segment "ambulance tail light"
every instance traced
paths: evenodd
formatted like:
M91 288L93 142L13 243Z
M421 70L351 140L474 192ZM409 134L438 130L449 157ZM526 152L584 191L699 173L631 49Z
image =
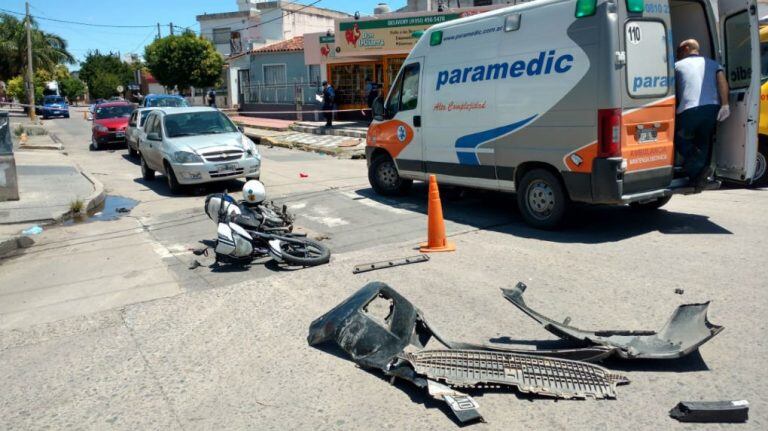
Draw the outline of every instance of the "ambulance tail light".
M622 109L602 109L598 111L598 157L602 158L617 157L621 157L621 141L622 113Z

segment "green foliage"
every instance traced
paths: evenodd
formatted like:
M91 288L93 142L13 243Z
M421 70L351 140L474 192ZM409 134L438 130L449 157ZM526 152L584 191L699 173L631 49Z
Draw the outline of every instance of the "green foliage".
M224 65L224 61L211 42L195 35L191 32L186 32L180 35L169 36L156 40L145 48L144 57L148 68L159 83L167 87L172 87L176 86L180 89L185 89L191 86L201 88L215 86L219 81Z
M25 78L21 75L15 77L8 81L7 86L7 93L11 98L15 98L22 104L28 101L26 93ZM44 70L35 71L34 83L35 91L35 101L40 101L43 97L43 92L46 83L52 79L52 75Z
M61 94L66 97L73 102L79 98L84 97L86 88L85 83L78 79L71 76L68 76L64 78L59 80L59 86Z
M7 14L0 14L0 80L8 80L23 73L27 63L27 51L25 22ZM32 34L33 66L35 70L42 70L52 74L58 64L75 64L75 58L67 49L67 42L58 35L38 30L36 21L31 20Z
M118 94L117 87L124 84L117 75L110 73L103 73L92 78L91 82L89 84L90 98L93 99L102 98L106 99Z
M91 99L100 98L108 98L117 94L116 88L120 85L125 86L133 81L133 73L130 65L122 61L116 53L101 54L98 50L89 52L81 66L79 74L80 79L87 83Z

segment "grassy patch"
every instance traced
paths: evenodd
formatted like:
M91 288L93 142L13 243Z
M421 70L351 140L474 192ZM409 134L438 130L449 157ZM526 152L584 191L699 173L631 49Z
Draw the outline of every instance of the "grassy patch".
M70 211L75 214L79 214L83 211L84 207L84 202L83 200L78 198L70 202Z

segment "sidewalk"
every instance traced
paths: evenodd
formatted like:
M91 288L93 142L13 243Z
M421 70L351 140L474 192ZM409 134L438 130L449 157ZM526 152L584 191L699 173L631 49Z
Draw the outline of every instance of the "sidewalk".
M257 128L245 127L245 135L264 145L272 145L280 147L321 153L342 158L349 158L356 159L365 157L365 150L366 140L363 138L353 138L346 136L322 135L311 133L295 132L291 131L283 132L279 132Z
M246 127L257 128L266 130L283 131L289 130L290 125L295 122L291 120L285 120L256 117L252 117L237 115L230 115L230 119L239 125Z
M31 241L22 238L21 231L35 225L43 226L61 221L70 214L72 202L78 199L82 201L83 212L96 206L105 198L102 184L85 173L65 155L59 151L43 150L21 150L14 153L17 168L20 200L0 202L0 255L14 250L20 247L31 245Z

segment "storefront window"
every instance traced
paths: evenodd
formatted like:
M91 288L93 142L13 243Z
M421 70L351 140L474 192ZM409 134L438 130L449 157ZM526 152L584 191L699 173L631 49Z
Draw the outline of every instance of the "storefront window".
M330 81L336 91L336 103L339 105L367 105L365 94L365 84L366 78L373 79L375 70L375 64L371 63L369 64L354 64L330 65Z

